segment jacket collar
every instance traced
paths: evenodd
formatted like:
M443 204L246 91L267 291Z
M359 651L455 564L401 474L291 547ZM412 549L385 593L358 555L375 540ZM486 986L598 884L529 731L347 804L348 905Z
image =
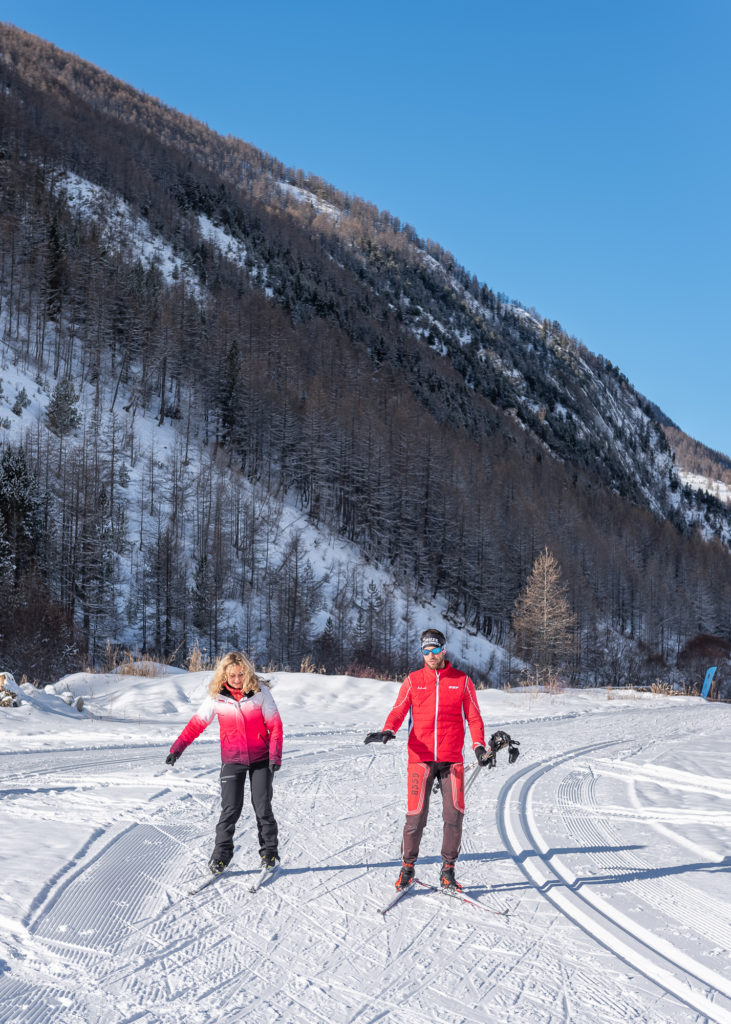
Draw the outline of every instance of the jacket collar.
M256 692L248 691L234 691L231 689L224 683L224 684L218 696L229 699L238 704L251 699L256 696Z
M437 670L430 669L428 666L424 665L422 672L424 673L424 677L430 681L435 681L437 672L441 675L451 668L450 660L445 660L443 667Z

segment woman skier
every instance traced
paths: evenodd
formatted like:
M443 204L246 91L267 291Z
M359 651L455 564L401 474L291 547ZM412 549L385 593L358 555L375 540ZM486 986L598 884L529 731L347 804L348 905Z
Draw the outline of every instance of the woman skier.
M256 818L262 867L273 869L278 865L278 827L272 809L273 775L281 767L283 731L280 715L266 682L258 677L251 662L241 653L231 651L219 660L208 688L208 695L170 748L166 763L173 765L190 743L217 717L219 724L221 748L221 814L216 828L215 845L208 865L213 875L223 872L233 856L235 828L242 811L246 777L249 779L251 801Z

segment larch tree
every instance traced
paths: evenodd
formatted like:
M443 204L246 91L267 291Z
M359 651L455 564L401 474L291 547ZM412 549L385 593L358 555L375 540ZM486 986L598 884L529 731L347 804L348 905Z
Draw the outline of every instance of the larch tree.
M524 589L515 602L512 624L518 643L518 651L533 667L534 682L545 684L555 677L556 670L567 661L572 648L576 623L576 617L570 606L566 585L562 580L559 563L546 546L536 559Z

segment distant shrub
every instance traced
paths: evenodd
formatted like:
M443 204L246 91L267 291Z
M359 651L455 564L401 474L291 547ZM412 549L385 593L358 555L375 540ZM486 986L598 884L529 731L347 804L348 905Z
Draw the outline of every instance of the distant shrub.
M300 672L314 674L312 673L325 674L325 670L324 666L317 666L310 654L307 654L302 660L300 666Z
M356 661L352 661L343 669L342 674L356 678L368 678L382 680L390 680L393 675L380 671L369 665Z
M214 665L212 661L204 656L197 642L196 642L188 657L187 668L188 672L199 672L213 669Z
M651 692L656 694L671 695L675 695L678 691L670 684L660 679L656 679L654 683L651 684L650 689Z
M107 639L103 660L96 666L91 666L86 669L90 672L113 673L121 675L139 676L153 678L166 674L167 668L172 662L174 656L166 658L142 654L137 650L133 652L114 645Z

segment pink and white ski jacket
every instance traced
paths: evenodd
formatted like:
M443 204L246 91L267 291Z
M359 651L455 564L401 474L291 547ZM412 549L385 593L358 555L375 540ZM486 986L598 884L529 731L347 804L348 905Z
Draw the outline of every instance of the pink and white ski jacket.
M222 762L248 765L264 760L281 764L283 732L281 719L274 700L268 688L264 687L250 698L244 697L239 701L224 693L206 698L170 748L171 752L179 756L217 716L219 724Z
M383 729L396 733L406 716L410 714L408 749L408 762L462 762L466 722L469 728L473 749L478 745L485 746L484 727L472 679L464 673L457 671L447 661L442 669L435 671L426 667L412 673L403 681L394 705L385 722Z

